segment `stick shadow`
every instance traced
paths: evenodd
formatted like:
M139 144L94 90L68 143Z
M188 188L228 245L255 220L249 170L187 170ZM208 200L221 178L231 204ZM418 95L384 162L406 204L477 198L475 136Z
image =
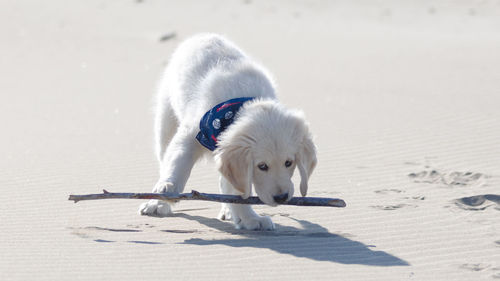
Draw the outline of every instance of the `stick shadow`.
M276 224L276 231L256 231L236 230L231 223L221 221L217 219L208 218L180 213L176 213L175 216L197 221L202 224L220 231L238 235L238 238L230 239L223 239L207 240L198 238L185 240L182 244L186 244L203 246L216 245L225 245L230 247L241 248L245 247L256 248L269 249L275 252L318 261L325 261L344 264L357 264L373 266L408 266L409 263L384 251L374 250L375 246L367 245L350 239L344 236L331 233L325 228L317 224L304 220L300 220L288 217L300 224L301 228Z

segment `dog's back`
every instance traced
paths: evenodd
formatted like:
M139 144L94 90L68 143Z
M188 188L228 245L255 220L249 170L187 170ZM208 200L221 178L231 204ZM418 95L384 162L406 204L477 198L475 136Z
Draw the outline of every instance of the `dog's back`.
M192 37L181 44L173 54L165 73L158 97L160 104L169 100L177 118L195 118L199 120L204 113L216 104L232 98L248 96L274 98L275 94L274 86L271 78L267 71L253 61L230 41L217 34L202 34Z

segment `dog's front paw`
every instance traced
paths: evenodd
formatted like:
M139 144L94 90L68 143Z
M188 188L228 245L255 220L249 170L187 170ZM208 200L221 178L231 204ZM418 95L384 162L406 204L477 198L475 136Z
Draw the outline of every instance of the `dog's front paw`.
M152 192L155 193L171 193L175 192L175 188L173 183L169 182L162 181L158 181L154 188Z
M153 200L148 201L148 202L141 204L139 210L139 214L151 216L164 217L172 214L171 204L176 203L175 199L171 201ZM173 183L162 181L158 181L158 182L153 189L152 193L175 193L175 188Z
M220 211L217 217L220 220L230 220L232 219L231 210L227 204L223 203Z
M269 216L260 216L256 215L258 216L253 216L242 219L240 218L236 220L234 220L235 225L237 229L258 230L272 230L276 229L274 224Z
M142 215L155 216L160 217L164 217L172 214L172 211L170 205L166 202L158 200L151 200L142 204L141 205L139 209L139 214Z

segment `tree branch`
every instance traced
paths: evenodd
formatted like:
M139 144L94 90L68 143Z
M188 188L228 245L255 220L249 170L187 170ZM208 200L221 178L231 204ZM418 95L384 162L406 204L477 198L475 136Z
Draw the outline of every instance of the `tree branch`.
M254 204L259 205L266 204L257 197L249 197L248 199L244 199L239 196L218 194L201 193L194 190L190 193L173 194L171 193L111 193L103 189L103 193L99 194L75 195L70 195L68 199L74 201L74 203L85 200L110 199L155 199L168 201L189 200L196 200L211 201L223 203L242 204ZM345 207L346 203L342 199L332 198L310 197L294 197L288 201L285 202L286 197L274 197L274 199L279 204L285 205L308 206L341 207Z

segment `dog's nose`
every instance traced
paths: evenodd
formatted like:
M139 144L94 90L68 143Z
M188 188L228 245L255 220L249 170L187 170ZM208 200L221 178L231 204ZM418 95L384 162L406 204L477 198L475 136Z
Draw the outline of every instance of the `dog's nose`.
M287 201L288 197L288 193L283 193L285 194L281 194L279 195L273 196L274 201L277 203L283 203Z

